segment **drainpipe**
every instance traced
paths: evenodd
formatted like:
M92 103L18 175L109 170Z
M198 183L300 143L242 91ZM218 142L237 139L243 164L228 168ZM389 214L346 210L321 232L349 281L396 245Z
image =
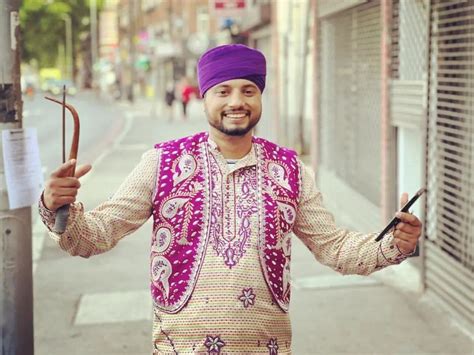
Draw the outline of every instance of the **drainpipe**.
M283 145L290 146L292 142L291 141L290 118L290 108L291 102L290 98L289 81L289 59L290 55L289 51L290 41L290 36L292 32L293 22L292 20L293 16L293 0L288 0L287 9L287 17L286 22L288 27L285 35L284 36L284 64L283 73L284 77L283 81L285 89L284 96L285 94L285 101L283 102L284 112L285 115L283 119L284 123L284 136Z
M307 152L305 152L304 118L305 112L307 79L306 81L307 69L308 42L309 32L309 23L311 0L306 0L304 4L303 4L305 12L304 16L303 31L300 45L301 65L300 77L301 83L301 89L299 97L298 108L298 116L297 121L298 129L296 137L295 147L299 149L299 153L303 154Z
M278 144L282 144L282 134L280 118L281 119L280 111L281 105L279 104L280 100L280 68L279 45L278 16L278 5L275 1L270 4L271 8L271 25L272 23L271 32L271 42L272 50L273 66L271 75L273 79L272 96L275 99L271 100L277 104L274 107L274 116L273 118L276 129L276 136Z
M318 137L319 133L318 129L319 123L319 84L319 42L318 38L319 34L318 1L317 0L310 0L310 11L313 15L313 23L311 29L311 38L313 43L311 56L313 63L313 76L311 80L313 87L311 125L311 137L310 148L311 164L314 171L317 171L319 160L319 145L320 143Z
M426 100L426 109L425 120L423 123L423 148L424 158L422 161L423 165L422 170L424 171L423 178L423 187L428 187L428 168L427 164L429 151L427 143L428 139L429 119L430 106L429 103L429 96L431 75L430 60L430 45L431 37L434 35L431 20L431 1L428 1L426 6L427 30L427 36L425 40L428 42L425 59L427 74L425 78L426 82L425 96ZM422 238L420 238L419 245L419 254L421 261L421 279L420 292L423 293L426 291L426 248L425 250L426 242L424 237L426 234L427 226L426 221L428 220L427 211L427 197L421 199L421 213L422 221L424 221Z
M381 7L382 30L381 39L381 192L382 224L386 223L392 216L394 212L399 206L399 199L397 195L396 154L396 133L391 125L390 108L390 91L391 69L391 33L392 11L392 0L381 0Z

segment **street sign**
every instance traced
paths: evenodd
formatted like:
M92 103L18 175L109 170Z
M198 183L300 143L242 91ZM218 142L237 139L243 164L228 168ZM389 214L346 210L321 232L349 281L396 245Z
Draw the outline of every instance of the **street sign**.
M245 9L246 1L244 0L214 0L214 9L217 10L242 9Z
M210 0L209 4L211 9L215 16L238 16L245 12L246 8L246 0Z

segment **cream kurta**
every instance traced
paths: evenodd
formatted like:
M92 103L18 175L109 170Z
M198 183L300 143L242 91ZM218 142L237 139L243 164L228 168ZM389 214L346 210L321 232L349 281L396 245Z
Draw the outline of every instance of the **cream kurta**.
M154 346L156 353L184 354L201 353L254 353L287 354L291 352L291 328L288 314L283 312L273 300L262 274L257 247L258 218L254 214L250 222L251 235L237 264L231 268L226 266L216 242L210 241L195 289L187 305L178 314L167 314L155 309L153 327ZM154 149L144 153L141 161L124 182L112 198L91 211L84 213L82 204L78 203L71 206L67 230L61 235L50 232L51 237L69 254L87 257L105 252L115 246L120 239L140 227L151 216L159 152ZM316 187L313 172L302 164L302 181L300 202L293 231L307 246L319 261L344 274L367 274L389 265L398 263L406 258L393 243L393 238L390 234L380 242L374 242L375 234L362 234L341 229L335 225L333 216L323 207L321 194ZM236 230L236 220L234 204L241 187L243 172L256 164L254 149L244 158L230 168L214 144L210 141L211 151L219 166L221 174L223 221L226 230ZM44 222L50 230L54 224L54 213L48 211L40 202L40 212Z

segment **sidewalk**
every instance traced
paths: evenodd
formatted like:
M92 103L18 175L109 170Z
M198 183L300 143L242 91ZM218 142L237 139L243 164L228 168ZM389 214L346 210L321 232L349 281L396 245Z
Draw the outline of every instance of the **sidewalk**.
M151 225L150 220L135 233L125 238L112 250L105 254L87 259L71 257L57 247L49 238L45 238L34 279L35 321L35 347L37 355L151 354L151 304L148 288L148 259ZM318 264L306 248L295 237L292 258L294 288L292 293L293 349L296 354L473 354L472 340L463 335L429 299L407 294L385 285L376 278L342 277ZM190 106L190 120L169 122L167 118L152 116L148 102L137 101L135 105L121 104L127 119L124 133L115 145L97 159L89 176L83 183L79 198L88 210L110 197L127 174L138 162L142 153L158 142L194 133L208 128L200 105Z

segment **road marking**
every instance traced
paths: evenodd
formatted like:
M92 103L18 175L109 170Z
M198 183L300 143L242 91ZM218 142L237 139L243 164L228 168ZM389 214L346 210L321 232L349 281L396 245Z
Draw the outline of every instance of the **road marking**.
M150 147L150 146L146 144L127 144L123 145L120 145L115 148L116 149L124 151L145 151L151 148Z
M151 320L152 312L152 303L149 290L139 290L137 291L105 292L105 293L86 294L81 297L77 313L75 318L74 325L84 325L110 323L114 323L130 321Z
M25 118L33 116L41 116L43 114L43 110L41 109L36 109L28 110L29 109L22 111L23 118Z
M38 217L35 222L33 227L32 234L32 254L33 272L34 276L37 266L38 262L41 256L44 244L45 235L47 234L47 228L42 222L42 220ZM35 206L31 207L35 209Z

